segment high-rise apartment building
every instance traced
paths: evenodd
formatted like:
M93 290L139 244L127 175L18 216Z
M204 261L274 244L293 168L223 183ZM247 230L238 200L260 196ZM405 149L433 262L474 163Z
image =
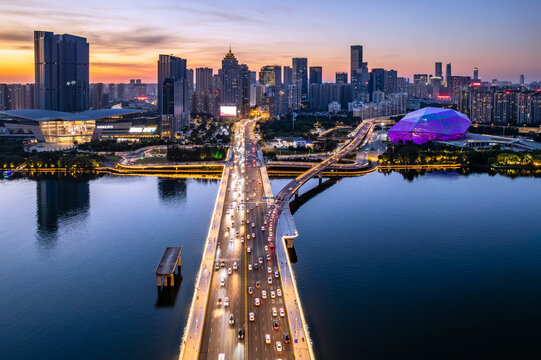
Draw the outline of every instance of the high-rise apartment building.
M474 81L478 81L479 79L479 69L476 67L474 67L473 72L473 79Z
M368 88L369 78L368 67L366 62L363 62L363 47L360 45L352 45L350 49L350 70L351 82L354 87L354 95L356 100L360 100L361 93L369 92Z
M197 91L206 91L212 89L212 86L213 68L202 67L200 68L196 68L196 82L195 87Z
M308 69L310 70L309 81L310 85L313 84L321 84L322 82L322 67L320 66L312 66Z
M443 78L442 63L443 62L435 62L435 72L434 76L439 78Z
M85 38L68 34L56 35L52 32L42 31L34 31L35 82L34 106L38 109L42 109L71 112L75 112L87 110L89 106L89 44Z
M522 74L521 73L519 82L521 86L524 86L525 80L524 74Z
M307 58L292 58L293 78L293 83L297 88L299 92L300 96L300 104L303 108L308 106L308 73Z
M347 84L348 82L348 73L346 72L336 72L335 75L335 83L340 84Z
M292 68L288 66L284 66L283 69L283 84L286 88L291 85L293 84L293 75Z
M448 63L446 66L446 81L449 82L449 81L452 76L452 70L451 63Z
M428 98L428 75L426 74L414 74L414 96L418 97L419 98Z

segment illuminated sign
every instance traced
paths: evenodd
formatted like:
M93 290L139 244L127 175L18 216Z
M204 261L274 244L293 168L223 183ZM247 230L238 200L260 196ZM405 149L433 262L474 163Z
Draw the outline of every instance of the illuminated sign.
M472 81L471 86L480 86L483 84L480 82L473 82Z
M112 125L97 125L96 128L99 129L112 129L115 127Z
M439 95L438 94L437 99L444 100L450 99L450 96L448 95Z
M142 132L147 133L152 133L156 131L156 126L152 127L147 127L143 128Z
M139 133L143 131L143 128L141 127L134 127L130 128L129 132L132 133Z
M236 105L230 106L232 105L221 105L220 108L220 116L236 117L237 115L237 107Z

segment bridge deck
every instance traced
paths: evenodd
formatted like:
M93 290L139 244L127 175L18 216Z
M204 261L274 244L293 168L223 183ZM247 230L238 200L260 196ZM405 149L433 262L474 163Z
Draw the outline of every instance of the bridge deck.
M182 251L182 247L167 247L165 250L163 255L155 271L156 276L169 276L175 272L176 265L180 263L179 259Z

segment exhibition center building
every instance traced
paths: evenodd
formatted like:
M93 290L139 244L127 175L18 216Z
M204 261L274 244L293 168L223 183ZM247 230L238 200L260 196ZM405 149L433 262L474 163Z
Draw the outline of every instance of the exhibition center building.
M143 138L160 138L160 117L144 117L141 110L127 109L107 109L91 110L75 113L71 113L47 110L28 109L26 110L18 110L0 111L0 139L20 139L62 145L71 145L75 143L84 143L96 139L137 140Z

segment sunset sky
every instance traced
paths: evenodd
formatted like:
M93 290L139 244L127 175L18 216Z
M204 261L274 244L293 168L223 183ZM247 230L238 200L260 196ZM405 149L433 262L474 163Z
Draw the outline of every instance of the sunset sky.
M471 75L473 66L479 67L481 79L488 80L495 78L517 82L520 74L525 74L526 82L541 81L541 43L540 28L541 0L458 0L443 2L427 0L395 0L377 1L347 0L324 1L312 0L269 1L253 0L154 0L150 1L104 0L82 1L78 0L18 1L0 0L0 83L34 82L33 51L33 30L42 30L85 36L90 44L90 82L126 82L131 78L140 78L147 82L156 82L156 62L159 53L172 54L188 59L189 68L206 66L218 69L230 43L239 61L258 71L263 64L291 65L291 57L308 57L308 66L323 66L324 80L333 82L335 71L349 71L349 45L359 44L364 46L364 56L370 68L380 67L398 70L399 76L411 77L415 73L434 73L434 61L451 62L454 75Z

